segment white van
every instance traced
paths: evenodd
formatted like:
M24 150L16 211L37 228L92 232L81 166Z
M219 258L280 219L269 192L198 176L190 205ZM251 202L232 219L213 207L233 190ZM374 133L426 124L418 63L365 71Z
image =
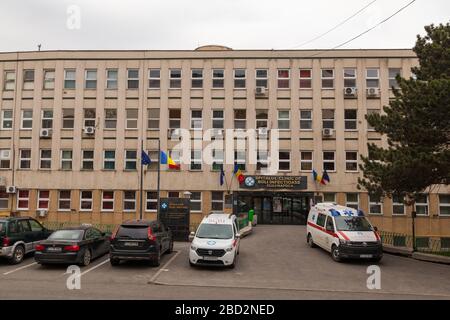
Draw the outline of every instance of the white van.
M319 203L312 207L308 215L307 230L307 241L310 247L319 246L331 253L331 257L336 261L340 261L346 258L353 258L370 259L377 262L381 260L383 252L381 239L376 228L374 228L364 215L363 211L338 205L334 203Z
M240 236L238 226L237 218L234 214L215 213L211 213L203 219L201 223L197 229L196 233L192 232L190 236L191 244L189 254L189 262L191 266L197 265L214 266L227 266L233 269L236 263L239 252Z

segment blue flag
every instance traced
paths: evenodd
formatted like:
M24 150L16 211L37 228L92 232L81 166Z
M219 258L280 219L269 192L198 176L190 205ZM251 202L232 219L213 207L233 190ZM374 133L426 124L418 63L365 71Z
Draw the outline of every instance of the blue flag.
M151 160L148 154L143 150L142 149L141 156L141 161L142 165L147 165L151 164Z
M221 167L220 178L220 185L222 186L224 183L225 174L223 168L224 167Z
M160 163L163 164L167 164L168 162L168 158L165 152L161 151L160 154Z

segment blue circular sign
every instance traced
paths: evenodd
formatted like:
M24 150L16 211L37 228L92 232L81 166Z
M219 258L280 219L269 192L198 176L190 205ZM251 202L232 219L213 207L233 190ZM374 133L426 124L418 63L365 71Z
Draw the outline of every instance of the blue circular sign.
M164 201L161 205L161 208L166 209L168 208L168 204L165 202Z

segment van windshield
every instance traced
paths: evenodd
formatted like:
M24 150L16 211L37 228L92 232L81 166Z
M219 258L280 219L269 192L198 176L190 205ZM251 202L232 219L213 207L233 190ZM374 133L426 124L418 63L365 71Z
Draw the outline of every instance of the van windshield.
M2 221L0 221L0 235L4 235L6 232L6 222Z
M233 238L233 233L232 226L228 224L201 224L198 229L196 237L198 238L217 239L229 239Z
M360 217L338 216L340 217L335 217L336 227L338 231L373 231L372 227L369 222L365 217Z

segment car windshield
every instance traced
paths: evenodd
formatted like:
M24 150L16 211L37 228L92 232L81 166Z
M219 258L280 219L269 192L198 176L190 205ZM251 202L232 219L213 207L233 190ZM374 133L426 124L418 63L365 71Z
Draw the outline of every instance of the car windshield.
M6 230L6 222L2 221L0 221L0 235L4 235Z
M144 225L140 226L121 226L118 231L116 235L119 238L123 238L142 239L147 239L148 237L148 226Z
M233 233L232 226L228 224L205 224L205 223L200 225L196 236L197 238L218 239L229 239L233 238Z
M338 216L340 217L335 217L336 227L338 231L373 231L372 227L369 222L365 217L343 216Z
M84 232L83 230L58 230L51 234L48 239L51 240L81 240Z

